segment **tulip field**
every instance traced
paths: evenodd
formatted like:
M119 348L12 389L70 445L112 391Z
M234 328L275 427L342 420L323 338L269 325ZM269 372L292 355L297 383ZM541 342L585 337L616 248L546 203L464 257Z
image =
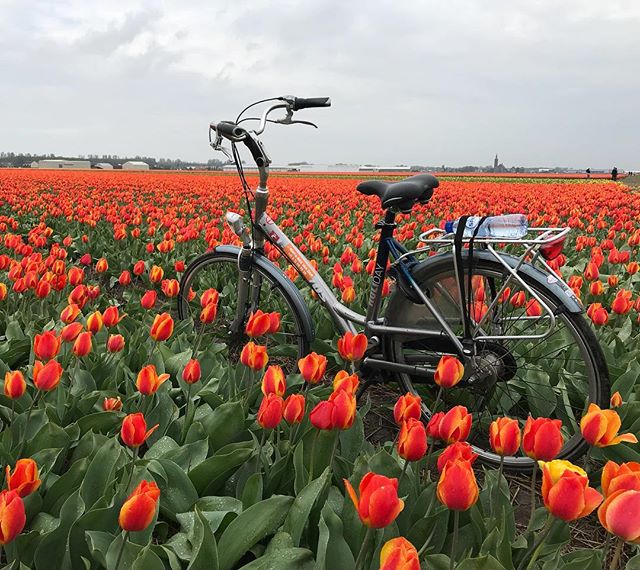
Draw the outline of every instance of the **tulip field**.
M241 352L206 336L220 314L224 297L215 289L189 291L195 318L180 321L176 310L181 278L191 259L219 245L241 243L223 220L227 208L245 215L247 207L237 177L219 173L0 170L0 378L5 378L0 400L2 487L0 494L0 568L19 570L379 570L485 570L640 568L640 445L640 388L640 194L607 179L443 178L431 201L400 217L396 236L406 247L417 248L419 233L465 214L526 213L531 226L571 226L563 252L549 262L580 298L606 358L611 382L610 408L589 407L578 421L590 452L573 463L556 458L563 444L561 420L541 417L495 419L486 437L499 456L525 455L539 462L529 482L535 493L517 497L511 473L482 466L466 440L475 418L463 405L440 410L425 423L418 397L391 387L388 398L355 397L362 380L357 369L368 343L363 334L340 336L298 274L272 245L264 251L300 289L314 319L316 337L310 353L289 368L275 356L281 315L267 306L247 320ZM382 213L378 200L357 194L354 176L273 176L270 181L270 215L308 257L346 305L364 312L376 245L374 225ZM465 370L457 358L444 356L437 366L433 386L445 391L459 382ZM388 442L365 438L367 414L384 413L395 422ZM590 546L575 539L586 530L592 539ZM382 293L387 296L396 286L388 279Z

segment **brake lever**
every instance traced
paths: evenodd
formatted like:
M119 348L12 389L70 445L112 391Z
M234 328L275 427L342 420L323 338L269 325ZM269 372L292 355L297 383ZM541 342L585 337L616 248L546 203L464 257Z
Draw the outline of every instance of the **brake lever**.
M301 124L311 126L317 129L318 127L317 125L312 122L303 120L296 120L292 121L288 124Z
M234 158L230 150L223 146L222 143L223 139L222 136L216 133L216 137L214 141L210 142L210 146L214 149L213 150L222 152L226 156L228 160L233 161Z
M311 126L318 129L318 126L310 121L300 120L293 120L293 111L288 107L286 116L284 118L272 121L275 123L287 125L297 124L301 124Z

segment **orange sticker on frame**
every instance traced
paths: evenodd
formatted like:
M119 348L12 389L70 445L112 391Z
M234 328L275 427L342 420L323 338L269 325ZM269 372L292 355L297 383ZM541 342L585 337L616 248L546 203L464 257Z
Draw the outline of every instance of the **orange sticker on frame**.
M283 250L286 256L292 263L298 272L302 275L304 279L308 281L314 277L317 272L303 256L293 243L289 243L284 246Z

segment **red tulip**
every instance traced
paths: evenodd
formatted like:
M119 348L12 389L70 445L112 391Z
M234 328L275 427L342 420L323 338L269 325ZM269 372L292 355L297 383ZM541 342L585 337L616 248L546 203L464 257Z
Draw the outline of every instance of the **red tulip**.
M478 456L467 442L461 441L448 445L438 458L437 465L438 472L442 472L447 463L454 461L467 461L472 464L474 463Z
M427 448L427 441L425 428L423 424L418 420L412 418L402 424L397 443L398 455L408 461L418 461L426 454Z
M281 397L283 396L286 390L286 380L283 372L281 366L269 366L264 375L262 381L262 391L264 395L271 393L273 393Z
M325 356L313 352L298 361L298 367L305 381L311 384L316 384L321 380L325 372L327 364L327 360Z
M146 395L151 395L156 393L158 389L170 376L168 373L158 375L155 366L150 364L142 368L137 375L136 386L140 393Z
M157 342L165 341L173 334L174 322L170 314L166 313L163 313L156 316L150 330L150 336Z
M0 492L0 545L5 545L13 541L22 531L26 523L26 517L24 504L22 499L16 491L6 490Z
M399 425L412 418L415 419L420 419L422 414L421 405L421 398L418 396L407 392L404 396L400 396L394 406L394 416L395 422Z
M489 435L490 443L491 447L496 454L503 456L511 456L516 454L520 446L521 438L521 434L519 424L517 420L505 417L501 417L493 421L490 426Z
M394 478L390 479L384 476L369 472L362 479L359 486L359 499L349 481L344 479L345 487L354 505L363 524L371 528L383 528L391 524L397 517L404 507L404 501L398 497L398 480Z
M417 550L409 541L402 537L397 537L386 542L383 546L380 553L380 570L420 570L420 563Z
M122 407L122 402L120 397L113 398L106 397L103 401L102 407L104 411L119 411Z
M39 335L35 335L34 344L34 352L37 359L44 360L50 360L56 357L60 349L61 343L61 339L56 335L54 331L47 331Z
M451 388L458 384L464 375L464 366L455 356L445 355L440 358L434 376L434 380L437 385L443 388Z
M4 388L4 393L7 398L14 400L22 397L26 390L26 382L23 373L20 371L8 371L5 373Z
M358 389L359 383L359 379L357 374L350 374L346 371L342 370L335 375L333 383L333 391L345 390L351 394L355 395Z
M35 491L40 487L41 483L36 462L33 459L27 458L17 460L13 473L10 466L6 466L6 476L7 486L9 491L15 491L22 499Z
M119 334L114 335L110 335L107 341L107 350L112 353L120 352L124 349L125 345L125 340L123 336Z
M125 502L121 508L118 521L120 526L124 531L131 532L138 532L147 528L152 522L156 512L156 508L160 497L160 491L155 482L148 482L143 480L134 490Z
M535 460L552 461L560 452L564 443L564 439L561 432L561 428L562 424L561 420L554 420L546 418L540 418L534 419L529 417L525 425L522 436L522 447L527 456Z
M120 434L123 442L128 446L132 448L137 448L141 446L159 426L159 424L157 424L147 431L147 425L144 416L140 411L126 416L123 421Z
M300 423L304 417L305 407L305 397L301 394L292 394L286 399L284 403L283 416L286 422L291 425L296 423Z
M466 511L477 502L479 495L479 491L476 479L470 461L449 461L443 468L437 487L437 496L440 502L450 510L459 511Z
M264 429L273 429L279 425L283 417L284 405L283 399L279 396L273 393L269 393L264 396L257 414L257 420L260 426Z
M183 381L188 384L194 384L198 382L201 378L201 366L199 360L195 359L190 359L185 366L183 370L182 375Z
M338 352L343 359L347 361L358 361L362 359L366 350L368 343L367 337L363 333L355 334L347 332L337 341Z
M79 334L74 343L73 347L73 351L74 355L78 357L82 357L86 356L91 352L92 346L92 333L87 331L86 331Z
M51 391L57 387L61 378L63 370L61 365L55 360L51 360L45 364L38 360L35 360L33 367L33 380L35 387L42 391Z
M266 350L266 346L256 345L253 341L249 341L243 348L241 352L240 359L241 363L249 368L256 371L264 368L268 362L269 358Z

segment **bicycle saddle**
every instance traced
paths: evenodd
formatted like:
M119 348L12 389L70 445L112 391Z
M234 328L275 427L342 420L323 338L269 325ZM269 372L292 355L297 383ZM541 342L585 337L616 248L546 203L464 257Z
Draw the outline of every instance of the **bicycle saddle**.
M409 212L416 202L425 203L431 198L434 189L438 187L439 183L436 177L430 174L419 174L400 181L391 183L378 180L371 180L360 183L357 187L357 191L365 195L374 195L380 198L383 209L393 208L405 213Z

